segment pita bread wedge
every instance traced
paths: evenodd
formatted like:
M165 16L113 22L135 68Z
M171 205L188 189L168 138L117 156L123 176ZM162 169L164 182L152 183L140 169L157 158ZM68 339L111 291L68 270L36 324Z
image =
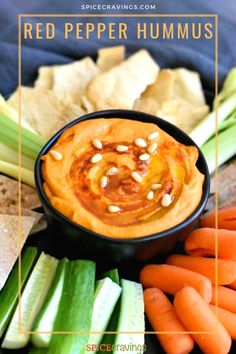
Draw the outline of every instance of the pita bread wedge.
M68 97L63 99L64 100L58 98L53 91L39 88L21 87L21 99L22 115L27 122L43 137L47 139L51 137L55 133L62 127L74 119L84 114L84 111L78 106L74 104ZM9 98L8 102L12 107L17 108L18 104L18 95L17 91Z
M147 88L140 98L134 103L134 109L157 116L164 119L177 126L188 133L206 116L209 111L209 107L205 104L205 100L200 78L198 73L183 68L171 70L169 69L161 70L155 82Z
M35 87L43 89L52 89L53 85L53 66L43 66L39 68L38 73L38 77L35 82L34 85Z
M144 93L143 93L141 98L152 98L156 100L159 105L160 103L160 105L164 102L169 100L172 98L175 75L173 71L169 69L165 69L160 71L155 82L152 85L148 86Z
M88 99L94 107L95 110L114 108L131 109L135 101L145 90L147 86L155 82L159 70L158 66L146 50L140 50L131 56L125 61L119 65L99 75L92 80L88 87L87 94Z
M166 70L161 70L159 73L155 82L147 87L140 98L136 100L133 108L136 110L157 116L163 102L170 100L172 95L173 90L174 76L174 72L168 69Z
M46 229L48 225L47 222L45 215L43 215L39 221L39 222L35 224L32 228L30 232L30 235L32 235L36 233L40 232Z
M102 71L106 71L122 63L125 59L125 47L123 46L113 46L115 47L102 48L98 50L98 52L97 65L101 72Z
M97 75L98 75L99 71L96 65L93 60L89 57L85 57L84 59L77 61L64 65L58 65L54 67L53 72L53 85L52 89L56 96L62 98L69 96L72 101L77 104L80 104L81 98L84 94L90 81Z
M90 101L87 96L83 95L85 96L82 96L81 100L81 104L82 108L87 112L85 113L90 113L94 111L94 107L92 103Z
M40 213L25 208L21 208L21 216L30 216L34 217L34 226L39 222L43 215L44 214ZM17 206L11 206L5 207L7 206L0 205L0 215L15 215L15 216L19 215L19 207Z
M160 105L155 98L151 97L146 97L148 98L141 98L136 100L133 107L134 110L150 114L156 116L161 107Z
M47 228L47 224L44 214L33 211L29 209L21 208L21 215L24 216L30 216L34 217L34 223L32 228L30 231L30 235L34 234L43 230ZM15 216L19 215L19 207L17 206L13 206L5 207L1 205L0 206L0 216L1 214L6 215L15 215Z
M19 200L18 201L19 186L19 182L8 177L3 175L0 175L0 206L1 208L14 207L18 206ZM21 204L22 208L29 209L33 209L41 206L40 199L39 201L38 195L35 189L32 188L21 183Z
M166 101L162 104L161 109L158 110L156 115L161 118L165 119L178 127L187 133L188 133L205 117L208 112L208 106L206 105L196 106L198 107L192 105L188 102L182 99L171 99L173 100Z
M180 98L185 100L195 106L199 106L204 105L206 104L203 90L201 82L199 73L192 71L189 70L185 68L180 68L173 70L175 75L175 77L173 91L173 98Z
M19 223L18 216L10 215L0 215L0 247L1 251L0 264L0 290L2 289L17 259L19 254L19 250L23 247L25 241L34 223L34 217L30 216L22 216L21 221L21 229L20 238L18 232L19 228L18 221Z
M236 173L236 159L234 159L219 169L217 181L218 189L220 192L218 195L218 203L219 209L228 208L232 207L236 205L236 181L235 177ZM215 208L215 203L216 199L215 195L216 189L215 181L216 183L215 175L213 175L211 179L211 192L212 194L209 199L207 205L207 210L211 210Z

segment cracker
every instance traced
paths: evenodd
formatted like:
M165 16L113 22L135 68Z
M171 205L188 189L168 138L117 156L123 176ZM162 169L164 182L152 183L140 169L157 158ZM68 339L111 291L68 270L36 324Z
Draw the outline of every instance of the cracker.
M18 206L19 201L18 198L19 186L19 182L8 177L3 175L0 175L0 207L3 208L14 207ZM36 190L26 185L22 184L21 185L21 204L22 208L31 209L33 209L41 206L41 204L37 194Z
M58 98L52 90L47 90L39 88L21 87L21 101L22 115L24 118L36 132L44 138L48 139L62 127L74 119L84 114L84 112L81 107L74 104L73 103L70 98L66 97L63 100ZM8 101L9 104L16 109L18 108L18 94L17 91L12 94Z
M120 45L122 46L118 46L103 48L99 49L98 52L97 65L101 72L102 71L106 71L122 63L125 59L125 46Z
M2 289L17 259L19 254L19 250L23 247L25 241L35 221L34 217L30 216L22 216L21 221L21 227L20 238L18 233L19 229L19 223L18 216L10 215L0 215L0 248L1 252L0 263L0 290Z
M146 50L140 50L131 56L121 64L99 75L92 80L88 87L87 94L88 99L94 107L95 110L114 108L131 109L135 101L145 90L147 86L155 82L159 69L159 67Z

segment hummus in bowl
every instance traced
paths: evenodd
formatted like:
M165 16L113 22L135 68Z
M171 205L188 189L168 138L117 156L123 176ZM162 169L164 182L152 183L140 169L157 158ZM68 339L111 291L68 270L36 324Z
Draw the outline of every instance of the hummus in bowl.
M199 154L197 147L182 144L169 135L156 124L131 119L115 118L106 119L102 118L84 120L72 125L64 131L45 154L41 157L42 165L43 189L50 203L55 209L75 223L99 234L112 238L123 239L136 238L159 233L177 226L188 218L197 208L202 198L203 190L204 176L196 166Z

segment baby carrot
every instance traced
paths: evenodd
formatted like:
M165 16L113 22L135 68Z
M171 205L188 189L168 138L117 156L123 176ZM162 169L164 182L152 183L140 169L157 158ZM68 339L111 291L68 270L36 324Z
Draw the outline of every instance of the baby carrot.
M212 305L210 305L210 308L215 315L216 313L216 315L218 319L223 325L233 340L236 340L236 314L226 310L219 307L216 310L216 306Z
M185 251L189 254L193 256L215 256L215 239L217 234L218 242L218 257L224 259L236 260L236 231L227 230L223 229L218 229L216 235L216 229L208 228L201 228L193 231L187 238L185 242Z
M201 349L205 354L225 354L229 353L231 345L231 339L228 333L221 323L217 320L216 316L212 312L208 305L196 291L196 290L188 286L185 287L176 294L174 301L174 307L176 311L177 315L187 330L193 332L201 332L199 333L193 333L191 334ZM208 332L207 334L203 334L202 332Z
M164 264L160 265L153 265L147 265L141 270L140 275L140 280L142 284L145 288L149 288L156 287L169 294L173 295L180 290L186 285L193 286L205 300L208 304L211 300L212 294L212 286L210 280L204 276L198 273L182 268L174 266Z
M144 291L144 298L145 312L155 332L184 332L185 329L179 320L177 316L173 306L169 300L163 292L157 288L149 288ZM165 333L161 334L156 334L166 354L186 354L191 352L194 346L194 342L190 335L186 333Z
M236 230L236 207L231 208L219 210L217 214L218 216L218 228L222 229L235 230ZM202 218L201 222L201 226L204 227L208 227L212 228L216 227L215 216L215 212L208 214Z
M216 278L216 262L214 258L210 258L196 257L185 255L172 255L167 258L167 264L173 265L191 270L199 273L207 277L211 280L213 284L215 284ZM236 261L218 259L218 285L226 285L232 283L236 278Z
M218 286L218 306L220 307L236 314L236 291L223 286ZM216 298L217 296L216 291L216 287L213 286L213 294L211 303L215 305L216 305Z
M228 285L231 289L236 290L236 279L235 281Z

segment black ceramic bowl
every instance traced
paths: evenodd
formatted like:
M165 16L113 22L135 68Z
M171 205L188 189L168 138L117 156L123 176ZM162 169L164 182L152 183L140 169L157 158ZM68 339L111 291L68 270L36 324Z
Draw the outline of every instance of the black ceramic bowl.
M164 120L140 112L124 110L106 110L92 113L79 118L71 122L54 135L43 148L39 154L35 166L35 180L37 189L51 229L50 234L53 238L55 247L57 247L59 256L66 256L67 254L73 257L84 257L97 260L110 265L130 260L144 261L151 258L155 255L165 253L172 249L177 241L185 238L188 233L193 229L198 222L207 202L209 194L210 180L207 164L203 155L200 150L197 166L200 171L205 177L202 196L201 200L196 210L184 221L176 226L162 232L153 234L138 238L118 239L107 237L89 230L84 227L74 223L52 207L43 189L42 166L41 158L55 143L59 137L65 130L74 125L85 120L100 118L121 118L135 120L157 124L161 129L165 131L178 141L187 146L192 145L196 146L189 136L175 126Z

